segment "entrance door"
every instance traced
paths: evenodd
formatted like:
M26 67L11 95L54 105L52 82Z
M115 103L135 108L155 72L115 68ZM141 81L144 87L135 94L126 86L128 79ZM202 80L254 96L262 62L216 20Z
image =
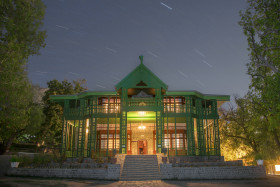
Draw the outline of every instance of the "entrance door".
M147 140L139 140L138 143L138 154L147 154Z

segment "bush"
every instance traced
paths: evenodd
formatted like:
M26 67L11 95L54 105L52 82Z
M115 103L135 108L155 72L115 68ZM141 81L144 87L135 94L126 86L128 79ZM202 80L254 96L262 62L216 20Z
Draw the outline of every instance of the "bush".
M52 155L36 155L33 160L33 165L36 167L47 167L49 163L50 163L54 160L54 156Z
M19 166L22 167L32 167L33 163L33 158L25 156L21 157L20 156L21 161Z
M21 158L17 156L12 156L10 160L10 162L21 162Z

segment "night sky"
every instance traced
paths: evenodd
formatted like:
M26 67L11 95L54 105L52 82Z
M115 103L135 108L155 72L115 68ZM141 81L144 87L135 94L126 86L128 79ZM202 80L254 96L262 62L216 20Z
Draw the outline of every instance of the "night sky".
M196 90L205 94L243 95L248 91L249 77L246 73L246 64L249 60L246 39L238 22L240 20L239 11L245 9L247 5L245 0L131 0L95 0L71 1L45 0L46 10L44 29L47 29L46 47L40 50L41 55L30 57L28 68L29 76L33 83L46 88L46 82L53 79L64 80L74 80L83 78L87 79L87 86L89 90L98 91L113 91L116 84L129 73L140 64L139 55L144 55L144 64L169 86L169 90Z

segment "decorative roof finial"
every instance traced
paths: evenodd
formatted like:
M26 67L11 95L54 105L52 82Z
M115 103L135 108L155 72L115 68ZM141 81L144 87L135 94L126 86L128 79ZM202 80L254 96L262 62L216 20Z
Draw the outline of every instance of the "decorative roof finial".
M140 56L139 57L139 58L141 62L142 65L143 63L143 55L142 55Z

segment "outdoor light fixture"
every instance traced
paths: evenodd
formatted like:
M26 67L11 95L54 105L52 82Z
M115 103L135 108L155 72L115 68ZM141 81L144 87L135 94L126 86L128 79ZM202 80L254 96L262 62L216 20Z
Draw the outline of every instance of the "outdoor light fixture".
M280 171L280 165L275 165L275 171Z
M138 129L144 130L145 128L146 130L146 126L143 126L142 123L139 127L138 125Z
M86 133L88 133L88 129L86 129Z
M138 112L139 116L145 116L146 112L142 111L140 111Z

